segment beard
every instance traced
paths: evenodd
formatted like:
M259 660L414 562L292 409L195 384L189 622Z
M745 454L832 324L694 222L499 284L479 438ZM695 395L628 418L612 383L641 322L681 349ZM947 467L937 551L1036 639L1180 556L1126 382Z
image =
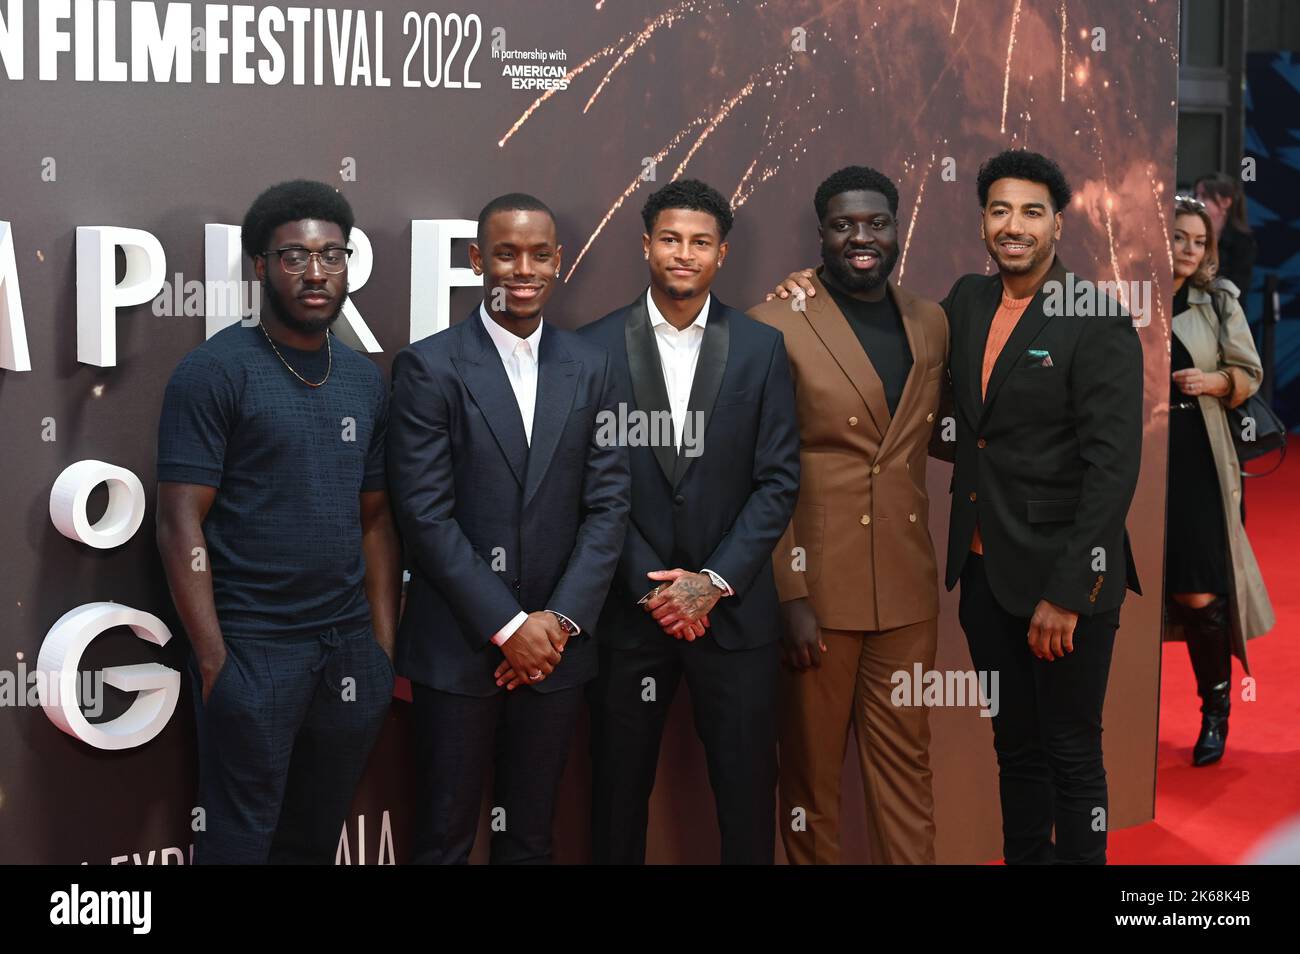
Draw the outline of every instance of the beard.
M329 314L320 318L308 319L300 319L290 314L279 293L268 280L262 283L262 295L264 303L277 320L287 328L300 334L311 335L325 332L338 318L347 299L346 295L342 296Z
M1044 261L1050 261L1054 254L1054 242L1045 245L1041 243L1036 244L1033 252L1029 257L1018 260L1006 260L999 254L1000 249L996 242L988 250L998 268L999 272L1012 275L1029 273L1041 266Z
M697 294L697 290L687 286L677 286L667 285L664 289L670 298L677 301L684 301L693 297Z
M700 272L686 278L679 278L668 273L666 269L662 269L652 268L651 281L655 288L664 295L675 301L685 301L707 290L707 284L703 281Z
M822 254L823 265L840 288L851 293L859 293L873 291L885 284L897 262L900 252L896 246L892 251L877 250L880 256L878 263L872 268L864 272L851 268L841 254L830 253L823 247Z

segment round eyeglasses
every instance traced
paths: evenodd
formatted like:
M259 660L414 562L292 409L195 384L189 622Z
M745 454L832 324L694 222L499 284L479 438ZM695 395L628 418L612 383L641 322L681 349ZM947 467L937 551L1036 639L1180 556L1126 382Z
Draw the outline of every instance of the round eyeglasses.
M286 273L294 275L303 274L307 269L312 258L317 258L323 271L328 274L339 274L345 270L350 256L353 250L345 247L331 246L319 251L312 251L302 247L293 246L269 250L263 254L267 256L275 255L279 257L281 267Z

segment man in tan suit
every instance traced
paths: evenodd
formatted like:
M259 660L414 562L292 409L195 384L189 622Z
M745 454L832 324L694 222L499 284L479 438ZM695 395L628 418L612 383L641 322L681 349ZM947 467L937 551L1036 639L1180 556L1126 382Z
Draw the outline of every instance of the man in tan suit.
M874 858L883 863L933 864L934 832L927 708L891 703L895 674L935 666L939 581L929 532L925 466L948 351L948 324L940 307L887 282L898 256L896 186L877 170L854 166L831 175L815 193L824 267L806 274L811 290L770 300L749 314L783 332L795 383L801 440L801 487L794 516L773 556L784 624L780 743L780 819L786 854L792 863L838 863L840 855L839 820L841 766L851 723L856 733Z

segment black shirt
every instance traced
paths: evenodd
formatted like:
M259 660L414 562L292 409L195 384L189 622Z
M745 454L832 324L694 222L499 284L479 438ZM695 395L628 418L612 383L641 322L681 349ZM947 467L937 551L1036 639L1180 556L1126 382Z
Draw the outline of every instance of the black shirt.
M883 385L890 415L894 416L913 362L913 358L900 313L888 290L880 302L863 301L846 295L827 284L832 297L853 330Z
M333 366L326 384L313 390L294 377L274 352L260 327L239 325L226 328L188 354L176 368L166 388L159 426L157 480L217 487L217 496L203 524L216 608L223 636L316 635L331 627L358 628L370 622L364 586L360 493L385 488L384 454L387 396L381 373L373 363L331 336ZM325 377L329 359L326 347L310 353L276 343L285 360L309 382Z
M1189 293L1191 286L1190 281L1184 279L1184 282L1175 294L1173 299L1172 316L1176 316L1189 309Z

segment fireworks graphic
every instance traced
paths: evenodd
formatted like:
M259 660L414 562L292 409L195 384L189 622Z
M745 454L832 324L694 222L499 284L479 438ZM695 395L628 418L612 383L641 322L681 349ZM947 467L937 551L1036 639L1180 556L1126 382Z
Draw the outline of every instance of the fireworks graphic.
M1148 0L985 0L924 3L680 0L648 13L640 6L598 3L592 13L613 29L611 41L591 51L577 50L567 90L541 92L508 121L497 146L523 154L559 137L591 154L590 202L576 223L582 234L563 276L581 295L625 246L607 239L641 231L635 197L683 175L698 175L728 195L747 243L745 283L752 297L795 266L816 262L811 196L819 179L845 164L868 164L891 176L900 188L898 280L937 299L962 272L992 270L978 235L975 175L982 160L1004 148L1034 148L1058 160L1077 193L1066 215L1060 254L1070 269L1098 280L1151 281L1149 349L1168 346L1171 255L1168 230L1173 189L1176 6ZM765 228L808 232L802 260L776 259L761 240ZM1164 359L1147 361L1148 393L1156 406L1164 389ZM594 123L609 131L604 141L592 142ZM611 189L609 170L622 170Z
M600 173L592 178L591 211L564 277L569 282L598 260L609 228L637 228L633 196L685 175L699 175L762 218L807 227L812 186L833 169L852 162L872 165L894 178L901 192L899 276L938 296L959 273L986 267L976 228L974 174L983 158L1008 147L1031 146L1057 159L1079 194L1068 214L1062 252L1072 269L1121 282L1150 278L1162 291L1153 298L1154 324L1166 326L1169 255L1166 208L1173 196L1173 97L1176 84L1176 9L1148 0L1129 5L1102 0L951 0L925 4L719 0L680 0L656 10L601 1L591 11L612 39L594 50L576 50L566 90L547 90L524 104L503 129L497 147L523 155L558 136L591 154ZM619 168L626 170L602 202L598 191ZM592 143L593 123L616 134Z

